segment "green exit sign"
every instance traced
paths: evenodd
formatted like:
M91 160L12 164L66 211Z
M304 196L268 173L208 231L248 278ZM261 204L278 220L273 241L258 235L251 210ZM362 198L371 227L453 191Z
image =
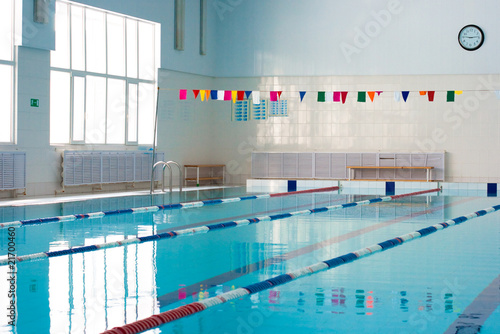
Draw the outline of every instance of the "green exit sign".
M31 107L39 107L39 99L31 99L30 104Z

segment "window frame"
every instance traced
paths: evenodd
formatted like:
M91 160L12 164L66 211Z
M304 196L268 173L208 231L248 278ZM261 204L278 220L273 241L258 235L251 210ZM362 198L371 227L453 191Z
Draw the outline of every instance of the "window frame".
M71 86L69 111L70 115L70 135L69 142L65 143L56 143L51 142L50 145L84 145L129 146L148 145L153 143L143 143L139 144L139 126L140 102L136 96L137 104L135 124L136 128L134 141L129 138L129 84L135 84L137 87L137 96L139 96L139 85L142 83L150 84L157 87L158 79L158 68L160 68L160 59L159 54L161 47L159 44L159 23L153 22L98 8L63 0L56 0L56 4L63 3L67 5L67 26L68 32L67 36L68 40L69 56L69 63L68 68L63 68L53 65L51 58L50 71L66 72L70 74ZM73 130L75 126L74 111L74 89L73 84L75 76L80 77L84 77L86 83L88 76L106 77L106 99L105 101L106 109L104 129L104 142L99 144L93 143L89 143L86 137L87 120L86 119L87 111L85 105L84 134L84 140L74 140ZM87 9L95 11L101 11L104 15L104 24L105 52L104 56L105 68L105 73L94 72L88 71L87 56L87 33L84 28L82 37L83 42L84 70L77 69L73 69L73 61L72 50L73 46L72 11L76 7L83 11L83 28L87 23L86 16ZM124 134L123 143L119 144L113 143L108 143L108 90L108 83L109 79L123 80L126 84L124 101L125 105ZM123 19L123 54L124 67L123 71L124 75L108 74L109 70L108 15L117 16ZM152 46L153 68L154 74L152 79L145 79L140 77L140 39L139 32L141 22L151 25L152 31ZM128 24L129 20L135 22L135 41L136 45L134 50L136 63L131 65L135 68L136 77L129 77L128 50ZM85 91L84 101L86 101L86 89ZM154 103L156 103L156 94L155 99Z

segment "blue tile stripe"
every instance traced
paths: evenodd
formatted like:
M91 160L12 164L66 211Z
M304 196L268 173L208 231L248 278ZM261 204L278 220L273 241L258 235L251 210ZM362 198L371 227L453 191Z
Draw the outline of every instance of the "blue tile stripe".
M0 228L17 227L24 226L37 225L46 223L71 221L88 218L101 218L105 216L124 214L135 213L156 212L160 210L188 208L199 207L209 205L215 205L234 202L242 201L246 200L263 199L279 196L295 195L303 193L334 191L339 189L339 187L329 187L325 188L320 188L309 190L299 191L288 193L267 194L223 199L213 199L193 202L189 202L154 206L115 210L82 214L33 219L16 221L12 222L0 223Z
M190 228L163 233L111 242L97 245L94 247L85 251L94 251L99 249L103 249L124 246L130 244L135 244L157 240L169 239L174 237L208 232L225 228L244 226L261 222L262 221L270 221L289 218L289 217L336 210L361 205L368 205L374 203L385 201L390 201L394 198L399 198L418 195L432 192L441 191L438 187L437 189L416 192L394 196L387 196L376 199L331 206L299 211L288 213L284 213L268 216L257 217L240 220L202 226L194 228ZM17 262L25 262L46 257L61 256L79 252L82 247L76 247L71 249L45 252L15 257ZM4 265L8 263L7 259L0 260L0 266Z
M489 213L495 212L500 209L500 205L499 205L472 213L468 215L459 217L400 236L379 243L368 247L308 266L259 282L255 283L209 298L189 304L183 307L199 307L199 312L235 299L260 292L276 286L288 283L301 277L308 276L319 272L324 271L349 263L378 252L388 250L409 241L424 237L439 230L453 226L474 218L483 216ZM144 330L158 327L164 324L191 315L187 311L179 317L168 317L169 313L176 312L178 308L163 312L159 316L164 315L159 324L147 320L142 320L106 331L105 334L117 334L126 332L124 328L132 329L126 333L138 333ZM135 331L136 327L140 331ZM146 321L147 325L143 325Z

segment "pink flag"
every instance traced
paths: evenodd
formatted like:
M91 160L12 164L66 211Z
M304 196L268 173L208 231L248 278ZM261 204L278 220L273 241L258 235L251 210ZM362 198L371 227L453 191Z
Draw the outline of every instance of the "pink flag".
M270 101L277 101L278 99L278 92L274 91L271 91L270 94Z
M340 92L334 92L333 95L333 102L340 102L341 94Z
M232 98L232 91L230 90L225 90L224 95L224 100L231 100Z
M179 92L179 99L182 100L186 100L187 96L187 89L180 89Z

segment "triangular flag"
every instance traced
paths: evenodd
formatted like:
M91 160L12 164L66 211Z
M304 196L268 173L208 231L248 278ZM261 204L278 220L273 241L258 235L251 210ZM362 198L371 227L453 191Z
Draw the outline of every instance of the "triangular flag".
M334 92L333 95L333 101L336 102L340 102L340 92Z
M496 89L495 94L498 100L499 98L500 100L500 92L498 89L497 91Z
M237 95L238 91L233 90L232 92L231 90L232 98L233 103L235 103L237 99Z
M257 104L260 104L260 91L254 91L252 92L253 104L259 105Z
M205 99L205 95L206 91L204 90L202 90L200 91L201 95L200 93L201 97L201 101L204 101Z
M341 92L342 104L345 104L347 95L348 95L348 92L347 91L343 91Z
M318 92L317 101L320 102L325 102L325 92Z
M277 92L275 91L271 91L270 94L270 101L277 101L278 99Z
M384 91L376 91L378 97L379 95L380 97L380 94Z
M357 102L366 102L366 92L362 91L359 91L358 94Z
M447 91L447 102L454 102L455 96L455 91Z
M193 90L194 98L194 99L198 99L197 98L200 92L200 90Z
M212 90L211 89L210 94L212 100L217 100L218 98L218 91L216 90Z
M457 90L459 91L455 91L456 96L457 95L460 95L464 92L461 90Z
M399 91L395 91L394 94L394 99L396 102L400 102L401 95Z
M180 89L179 92L179 99L182 100L186 100L187 96L187 89Z
M230 101L232 98L232 91L230 90L226 90L222 92L224 92L224 98L222 98L226 101Z
M408 91L402 91L402 94L404 102L406 102L410 92Z
M305 95L306 95L306 91L301 91L299 92L300 96L300 101L302 102Z
M375 93L374 91L370 91L369 93L368 91L368 95L371 101L373 102L374 100Z
M243 91L238 91L237 94L237 99L240 101L245 99L245 92Z
M333 92L326 92L325 95L325 101L328 102L333 102Z
M432 102L434 101L435 91L428 91L427 93L428 97L428 101Z
M426 95L427 92L425 91L419 91L419 94L422 96Z
M282 91L278 91L277 93L278 97L278 99L281 99Z
M252 91L245 91L246 98L248 99L252 93Z

